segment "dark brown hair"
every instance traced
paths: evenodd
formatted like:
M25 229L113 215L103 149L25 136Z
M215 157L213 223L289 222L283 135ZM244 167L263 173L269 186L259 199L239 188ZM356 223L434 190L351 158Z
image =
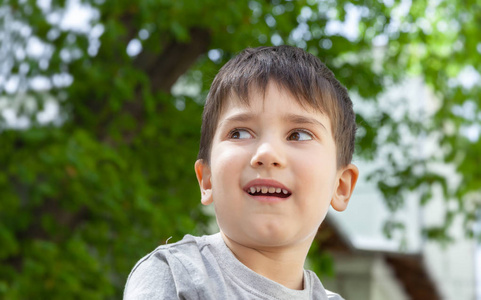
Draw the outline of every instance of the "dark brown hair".
M216 76L212 84L205 104L202 122L200 146L198 158L209 164L212 143L223 107L228 99L234 96L247 105L249 104L249 92L258 91L265 93L269 81L276 83L278 87L290 93L305 108L310 107L327 115L331 121L332 132L337 148L337 168L347 166L352 161L356 128L355 116L349 96L345 87L341 85L332 72L315 56L298 47L284 46L250 48L246 49L225 64Z

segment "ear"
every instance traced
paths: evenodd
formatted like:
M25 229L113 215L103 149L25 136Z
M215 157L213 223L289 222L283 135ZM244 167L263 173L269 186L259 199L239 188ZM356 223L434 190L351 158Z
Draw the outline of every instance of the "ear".
M336 190L334 192L333 197L331 201L331 205L335 210L340 211L344 211L347 207L348 203L353 191L357 181L359 174L359 170L354 164L350 164L338 171L338 178Z
M212 193L211 174L211 170L209 165L204 164L203 160L200 159L195 162L195 171L197 179L199 183L201 194L201 203L204 205L210 205L213 201Z

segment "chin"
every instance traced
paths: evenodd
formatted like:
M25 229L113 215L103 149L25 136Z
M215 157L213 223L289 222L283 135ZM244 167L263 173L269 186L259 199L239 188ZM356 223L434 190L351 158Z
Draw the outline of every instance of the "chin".
M292 234L287 230L283 227L267 226L263 228L258 228L249 232L248 235L249 240L255 243L260 246L271 247L279 247L288 245L293 242L294 238Z

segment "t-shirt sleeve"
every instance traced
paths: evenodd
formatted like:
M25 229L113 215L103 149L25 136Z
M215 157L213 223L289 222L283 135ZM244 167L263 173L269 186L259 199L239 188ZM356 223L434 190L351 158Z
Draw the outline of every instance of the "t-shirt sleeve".
M164 257L160 255L150 255L137 263L128 278L124 291L124 300L170 299L177 299L177 291L172 273L168 263Z
M328 298L328 300L343 300L345 299L340 296L340 295L327 290L326 291Z

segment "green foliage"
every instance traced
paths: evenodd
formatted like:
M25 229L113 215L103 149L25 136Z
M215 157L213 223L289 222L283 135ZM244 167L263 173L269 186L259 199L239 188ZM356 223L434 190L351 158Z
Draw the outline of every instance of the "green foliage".
M447 242L449 225L455 213L464 216L468 235L473 235L471 224L480 205L481 172L478 166L481 141L459 133L480 123L480 85L465 87L453 83L460 72L467 69L481 70L480 30L481 10L479 1L461 4L455 1L413 1L408 13L402 14L403 2L375 1L227 1L222 5L213 0L81 1L94 12L88 28L65 29L57 19L66 11L67 1L51 1L50 7L40 7L38 1L8 0L0 7L1 29L4 39L1 46L0 109L14 108L17 115L30 118L30 126L22 130L13 129L0 117L0 298L11 299L49 298L74 299L119 298L129 270L140 257L171 236L177 241L186 233L202 234L209 219L201 211L193 168L199 141L201 105L212 80L220 66L245 47L286 43L302 47L321 58L354 95L359 95L376 109L375 115L358 114L359 133L358 148L359 157L372 160L385 157L388 165L377 170L370 176L384 195L388 207L394 210L402 207L405 194L418 190L420 203L431 200L433 187L440 187L448 204L457 203L456 208L446 211L446 225L424 230L428 237ZM378 99L384 90L407 77L418 76L430 87L440 103L431 115L419 116L406 112L397 118ZM162 81L173 71L165 68L169 46L185 44L193 46L207 44L182 72L184 86L195 87L197 92L172 95ZM351 38L326 29L335 20L342 22L354 6L360 11L359 33ZM420 138L432 138L439 143L439 152L431 157L412 156L413 143L404 143L407 133ZM52 97L60 106L60 119L52 124L41 124L36 117ZM453 186L449 179L432 169L433 163L452 163L461 179L459 185ZM46 51L33 54L25 50L33 38L44 44ZM330 273L329 260L322 255L313 267L319 272ZM36 89L31 80L40 77L48 81L48 92ZM140 52L130 56L126 49L131 40L142 44ZM403 226L391 219L385 228L388 233ZM11 77L19 80L16 88L6 88ZM215 50L219 58L206 56L208 50ZM176 66L182 65L188 58L177 57ZM385 43L378 47L372 45L384 39ZM199 31L207 37L198 40Z
M331 277L335 276L334 261L330 253L322 249L318 240L314 240L314 241L309 250L307 263L310 270L314 271L319 276L324 276Z
M186 232L199 232L196 228L205 223L205 219L196 208L198 195L194 176L184 166L195 159L196 149L195 141L183 139L197 131L200 122L187 119L173 108L170 113L172 119L169 128L162 122L152 122L139 136L131 147L120 146L114 147L101 143L84 129L73 128L66 133L66 128L41 127L23 131L7 131L3 133L2 143L13 145L23 143L22 147L12 151L1 151L1 163L8 168L8 180L3 181L0 187L2 228L0 236L3 245L1 255L4 262L16 262L5 265L0 276L7 287L5 298L53 298L103 298L109 295L118 297L125 279L135 260L165 241L170 235L179 240ZM34 288L26 288L33 282L45 283ZM152 131L163 133L152 137Z

